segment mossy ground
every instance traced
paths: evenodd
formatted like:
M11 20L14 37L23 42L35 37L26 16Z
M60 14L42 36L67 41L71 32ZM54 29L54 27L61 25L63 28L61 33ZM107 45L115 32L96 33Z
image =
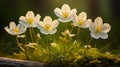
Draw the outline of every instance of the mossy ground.
M54 47L49 44L48 46L38 45L34 46L34 48L30 48L28 49L28 53L29 59L27 59L25 53L20 51L19 53L14 53L14 55L12 57L20 59L24 59L40 62L48 63L49 66L54 67L116 67L120 66L120 56L111 54L110 52L101 52L100 49L94 48L93 47L89 48L85 48L84 46L85 45L79 42L73 45L71 40L69 43L65 44L62 43L58 41L56 41L57 45L57 46Z

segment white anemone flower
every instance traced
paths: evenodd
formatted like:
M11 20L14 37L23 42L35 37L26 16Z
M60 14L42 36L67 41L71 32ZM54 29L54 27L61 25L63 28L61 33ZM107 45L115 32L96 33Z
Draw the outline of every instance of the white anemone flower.
M111 27L108 23L104 23L103 25L103 21L101 17L97 17L94 22L93 24L92 22L89 28L89 29L91 32L91 37L97 39L102 38L103 39L107 39L108 38L108 34L106 34L110 31Z
M24 33L26 31L26 27L22 26L24 25L19 24L16 26L15 22L10 22L9 27L9 29L7 25L4 29L10 34L13 35L18 35Z
M59 23L58 20L51 20L53 19L49 16L47 16L43 19L44 20L37 23L36 24L39 29L40 29L41 33L48 35L46 34L52 34L56 33L57 29L55 28L57 27Z
M74 15L73 22L74 26L77 26L83 28L88 28L90 24L92 21L91 19L87 19L87 14L85 12L81 12L78 16L76 15Z
M39 21L41 17L38 13L36 16L35 16L33 12L34 11L28 11L26 15L27 16L22 16L18 19L21 20L18 22L26 27L36 27L35 23L39 22Z
M63 4L60 10L60 8L55 8L54 13L55 11L55 14L59 17L58 20L65 23L66 22L70 22L73 18L74 14L78 13L77 12L77 10L75 8L73 9L72 10L68 4Z

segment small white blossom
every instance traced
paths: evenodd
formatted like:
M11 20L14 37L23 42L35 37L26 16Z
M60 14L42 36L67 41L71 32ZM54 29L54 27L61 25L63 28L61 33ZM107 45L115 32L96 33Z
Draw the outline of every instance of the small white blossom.
M27 16L22 16L18 19L20 20L19 23L27 27L36 27L35 23L39 22L39 21L41 17L38 13L36 16L35 16L33 12L34 11L28 11L26 15Z
M74 36L75 36L75 34L71 34L69 30L68 29L63 32L62 33L63 36L70 38Z
M38 44L35 43L32 43L28 42L30 43L25 46L32 48L36 48L34 47Z
M66 22L70 22L72 19L75 13L76 15L77 11L75 8L73 9L72 10L68 4L63 4L60 10L60 8L55 8L55 11L54 9L55 14L59 17L58 20L65 23Z
M36 36L39 40L41 37L39 33L38 32Z
M41 33L46 34L46 35L49 34L53 34L57 32L56 26L57 27L59 23L58 20L51 20L53 19L49 16L47 16L42 20L44 21L41 21L36 24L39 29L40 29Z
M111 53L109 52L104 53L107 55L111 55Z
M91 48L91 45L86 45L83 47L87 48Z
M9 27L8 29L8 26L4 27L4 28L9 34L14 35L18 35L23 33L27 30L26 29L23 25L19 24L16 26L15 22L10 22Z
M56 47L57 45L57 44L53 42L54 43L49 44L53 47Z
M64 42L68 42L74 35L75 37L75 34L71 34L69 30L68 29L63 32L61 32L63 36L64 37L58 37Z
M95 38L96 39L102 38L103 39L107 39L108 38L108 34L106 34L110 31L111 27L108 23L104 23L103 25L103 21L101 17L97 17L94 22L93 24L92 22L89 28L89 29L91 32L91 37Z
M73 45L74 45L79 41L76 40L74 40Z
M27 36L25 35L17 35L17 38L25 38Z
M85 12L81 12L78 16L76 15L75 14L73 20L74 26L77 26L83 28L88 28L91 22L92 22L91 19L87 19L87 14Z
M68 42L70 40L65 38L65 37L59 37L59 39L60 39L64 42Z

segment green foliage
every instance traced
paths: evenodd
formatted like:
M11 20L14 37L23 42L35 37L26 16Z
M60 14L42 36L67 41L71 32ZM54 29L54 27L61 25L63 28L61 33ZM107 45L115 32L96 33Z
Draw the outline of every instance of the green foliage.
M42 43L33 45L32 47L30 46L28 46L28 51L27 49L29 58L30 59L26 58L26 56L24 52L16 53L14 53L14 56L17 58L22 59L26 59L34 61L42 62L47 63L52 67L62 67L60 66L67 67L77 67L81 66L85 67L88 66L92 67L90 66L95 66L99 67L99 65L104 66L105 66L112 63L114 66L114 64L118 64L119 66L119 62L120 62L118 58L116 61L114 60L113 59L114 56L109 53L104 53L100 52L100 50L96 48L86 48L83 46L85 45L80 42L77 42L77 43L73 45L73 41L72 40L67 43L62 43L60 39L58 40L57 40L53 43L57 45L56 46L52 46L49 42L49 44L44 44Z

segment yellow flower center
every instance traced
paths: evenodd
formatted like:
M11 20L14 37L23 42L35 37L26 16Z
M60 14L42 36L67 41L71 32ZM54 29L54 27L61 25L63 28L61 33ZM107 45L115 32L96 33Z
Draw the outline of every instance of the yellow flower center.
M34 20L32 19L34 18L28 18L27 20L29 24L32 24Z
M15 28L13 31L17 33L20 32L19 28Z
M102 31L100 26L99 25L96 29L96 33L100 33Z
M63 15L64 18L67 18L68 16L68 12L64 12Z
M49 24L47 24L44 26L45 30L49 31L51 29L51 25Z
M82 20L78 20L78 24L81 25L85 24L84 23L84 21Z

